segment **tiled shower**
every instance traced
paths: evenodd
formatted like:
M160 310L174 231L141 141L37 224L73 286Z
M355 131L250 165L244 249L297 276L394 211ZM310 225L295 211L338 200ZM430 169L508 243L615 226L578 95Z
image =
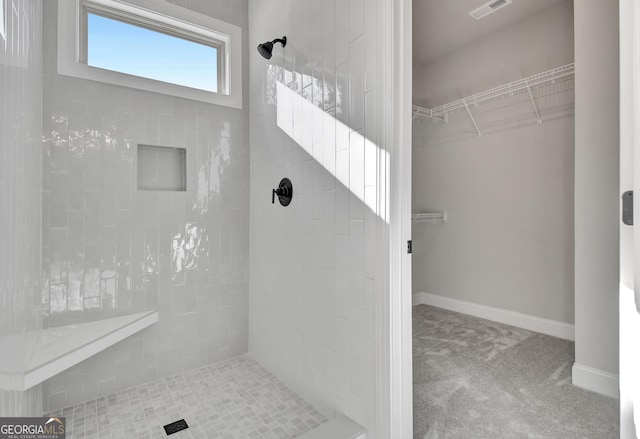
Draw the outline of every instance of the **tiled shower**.
M64 76L56 74L56 20L44 20L45 52L43 110L43 324L60 325L155 309L162 315L157 324L53 378L44 385L45 410L53 410L218 361L247 352L248 337L249 187L248 112ZM133 180L137 144L186 148L187 191L138 191ZM188 231L195 228L197 242L197 263L190 267L179 267L174 261L175 246L185 246ZM45 2L44 16L56 16L56 2ZM247 9L237 9L228 13L242 20Z
M254 361L319 415L315 422L343 413L367 429L368 437L376 437L376 295L384 294L388 208L385 193L389 156L379 145L383 99L378 74L383 55L377 51L379 0L315 0L303 3L292 0L176 0L171 3L241 26L243 42L243 106L241 110L59 75L57 71L57 0L7 0L8 33L0 61L2 96L0 229L3 239L0 292L0 336L100 320L157 309L159 322L74 366L26 392L2 391L1 415L57 413L88 401L108 401L109 396L144 388L244 358ZM137 189L135 177L138 144L186 149L186 191L144 191ZM271 202L271 191L284 176L293 182L294 200L287 209ZM268 61L256 54L256 44L287 34L289 44Z

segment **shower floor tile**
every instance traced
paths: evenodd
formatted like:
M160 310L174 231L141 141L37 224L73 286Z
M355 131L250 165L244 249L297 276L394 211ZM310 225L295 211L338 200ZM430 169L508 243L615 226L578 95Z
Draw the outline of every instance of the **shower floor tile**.
M292 438L312 429L326 421L323 416L246 354L231 359L136 387L47 414L47 416L66 416L67 439L107 439L158 438L167 437L163 426L183 418L190 428L168 436L174 439L195 438L246 439L279 439Z

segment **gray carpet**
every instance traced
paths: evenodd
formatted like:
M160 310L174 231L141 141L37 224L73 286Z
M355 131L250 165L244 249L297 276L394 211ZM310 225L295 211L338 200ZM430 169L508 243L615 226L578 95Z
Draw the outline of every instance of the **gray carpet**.
M521 329L424 305L413 307L414 395L414 439L421 439L593 439L617 439L619 435L618 419L619 415L618 401L576 387L571 384L571 370L574 360L574 343Z

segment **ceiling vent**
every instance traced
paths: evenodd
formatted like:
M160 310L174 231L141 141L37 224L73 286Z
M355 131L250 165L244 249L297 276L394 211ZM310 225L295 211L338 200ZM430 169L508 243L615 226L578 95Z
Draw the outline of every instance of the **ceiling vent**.
M512 0L492 0L487 3L472 11L468 14L477 20L481 19L494 12L512 3Z

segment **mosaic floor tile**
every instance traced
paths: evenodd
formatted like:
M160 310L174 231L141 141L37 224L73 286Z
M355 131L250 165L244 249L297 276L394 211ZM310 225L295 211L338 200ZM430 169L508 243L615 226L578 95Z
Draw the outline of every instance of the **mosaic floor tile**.
M243 355L178 375L169 377L47 414L47 416L66 416L67 439L147 439L167 437L163 426L184 418L190 428L171 435L171 439L202 438L229 439L284 439L293 438L316 427L327 420L323 416L247 355Z

